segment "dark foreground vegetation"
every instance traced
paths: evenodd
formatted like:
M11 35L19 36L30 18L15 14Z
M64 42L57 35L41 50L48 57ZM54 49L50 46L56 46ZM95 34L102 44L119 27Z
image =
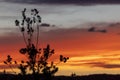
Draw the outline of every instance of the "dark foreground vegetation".
M73 76L56 76L51 78L51 80L115 80L120 80L120 75L115 75L101 74L95 74L95 75L81 76L77 76L71 77ZM28 75L24 76L20 75L6 74L0 74L0 80L35 80L33 76L32 75ZM39 75L35 76L40 79L37 80L50 80L49 78L41 78L43 77Z

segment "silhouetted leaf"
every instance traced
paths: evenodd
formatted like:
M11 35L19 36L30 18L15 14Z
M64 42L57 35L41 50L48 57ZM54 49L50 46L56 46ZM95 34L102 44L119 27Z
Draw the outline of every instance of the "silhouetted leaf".
M54 50L55 49L51 50L51 53L54 54Z
M40 12L36 9L34 9L35 13L38 14Z
M26 48L22 48L21 50L20 48L20 53L22 54L26 54L27 50Z
M14 61L15 64L17 64L17 61Z
M63 55L60 55L60 61L63 61Z
M9 64L12 60L11 56L9 54L7 57L7 62L9 62Z
M19 23L21 23L17 20L15 20L15 25L18 26L19 26Z
M27 17L26 20L27 23L30 23L31 20L30 17Z
M52 60L51 65L51 67L53 67L53 63L54 64Z
M22 63L24 63L23 59L21 62Z
M6 60L5 62L4 60L4 64L7 64Z
M25 30L25 28L23 26L21 29L21 32L24 32Z

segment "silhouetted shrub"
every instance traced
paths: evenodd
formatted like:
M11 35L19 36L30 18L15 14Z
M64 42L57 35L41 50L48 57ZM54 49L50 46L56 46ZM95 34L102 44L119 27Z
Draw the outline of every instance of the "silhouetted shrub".
M54 49L51 49L49 44L44 48L43 49L39 48L38 49L39 35L39 30L41 23L42 25L41 20L41 16L39 15L39 11L36 9L31 9L31 13L29 17L27 16L26 15L26 7L22 12L22 19L23 17L22 21L16 20L15 21L15 25L18 26L23 36L24 41L26 45L26 47L22 48L21 48L19 52L24 55L27 56L28 60L26 61L22 60L18 67L20 70L22 75L26 75L27 71L32 71L32 75L34 76L35 80L37 80L39 74L41 74L41 76L45 77L50 80L50 79L58 70L58 68L54 62L52 62L49 64L48 65L48 60L54 53L55 55L55 53ZM69 58L67 57L62 56L64 55L60 55L60 62L64 62L65 63ZM12 59L9 54L8 57L6 61L3 62L6 64L10 64L12 63ZM48 26L46 27L50 27L48 25L44 25L43 27ZM15 63L16 64L18 64L16 60ZM36 37L36 38L33 37L37 36ZM35 32L36 30L36 34Z

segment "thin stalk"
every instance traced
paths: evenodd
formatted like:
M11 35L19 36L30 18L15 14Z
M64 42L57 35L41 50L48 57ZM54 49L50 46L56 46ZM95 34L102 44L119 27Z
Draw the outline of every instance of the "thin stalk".
M11 65L8 66L11 68L12 72L16 74L16 73L13 69Z
M60 60L59 62L54 65L56 66L62 62Z
M38 48L38 44L39 36L39 27L37 23L37 33L36 44L36 50Z
M25 43L27 47L27 42L25 37L24 32L22 32L24 43L25 41Z
M32 35L33 35L31 31L30 32L29 37L30 40L29 43L30 48L32 44Z
M22 33L23 39L27 47L27 42L25 37L24 32L20 32ZM19 26L18 26L20 30L21 31L21 27Z

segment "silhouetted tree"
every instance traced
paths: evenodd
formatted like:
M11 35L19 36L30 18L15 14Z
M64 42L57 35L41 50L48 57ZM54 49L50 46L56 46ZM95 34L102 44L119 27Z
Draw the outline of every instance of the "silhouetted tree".
M41 22L41 16L39 15L39 11L36 9L31 9L31 13L29 17L27 16L26 11L26 7L22 12L22 21L16 20L15 21L15 25L18 26L23 36L24 41L26 45L26 47L25 48L21 48L19 52L22 54L27 56L28 60L26 61L22 60L18 67L21 71L22 76L23 75L26 75L27 71L28 70L32 71L32 74L35 78L36 76L36 75L40 74L46 77L46 75L48 79L49 78L55 74L58 70L58 68L54 62L50 62L52 63L48 64L48 59L55 53L54 50L55 49L51 49L49 44L44 48L43 49L39 48L38 49L39 35L39 29L41 25L43 25ZM62 56L64 55L60 55L60 59L59 57L60 62L64 62L64 63L70 58L66 57ZM11 63L12 60L10 56L7 57L11 59L3 62L6 63L4 64ZM45 25L42 27L48 26L46 27L50 27L51 26L47 24L43 24ZM35 36L36 34L36 38L34 38ZM15 63L17 64L16 60ZM35 79L37 80L37 78Z

